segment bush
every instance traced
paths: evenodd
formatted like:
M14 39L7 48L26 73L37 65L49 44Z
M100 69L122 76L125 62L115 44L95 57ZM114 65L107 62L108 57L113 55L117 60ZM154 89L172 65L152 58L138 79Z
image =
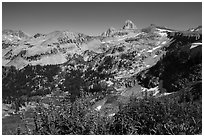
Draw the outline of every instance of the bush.
M194 134L199 134L203 131L201 131L202 127L202 107L201 103L185 103L179 104L175 101L169 102L162 102L155 99L151 99L149 100L140 100L142 101L137 100L133 101L117 114L115 116L115 120L113 124L111 125L112 131L111 129L111 134L144 134L148 135L152 134L163 135L168 135L189 134L187 135Z
M82 98L78 99L73 103L66 101L59 106L55 106L51 101L49 108L46 108L42 106L44 105L40 105L37 107L34 119L35 126L35 130L33 130L33 134L39 134L43 135L50 134L59 134L63 135L68 134L75 134L73 135L82 134L103 134L107 133L106 128L108 124L108 118L102 117L104 118L99 118L99 113L91 109L89 102L86 100L89 96L85 96Z
M149 135L153 134L162 135L171 135L186 134L190 135L195 134L200 134L202 131L202 101L192 102L186 102L180 103L174 98L152 98L143 100L131 99L129 103L118 112L115 116L111 117L105 117L100 115L100 113L94 110L89 102L90 100L90 95L85 95L81 98L79 98L73 103L65 100L61 100L62 102L58 107L51 101L48 108L44 107L42 104L38 106L35 112L34 122L35 128L31 133L44 135L49 134L59 134L63 135L67 134L82 135L90 134L99 135L107 134L118 135L126 135L137 134L142 135L144 134Z

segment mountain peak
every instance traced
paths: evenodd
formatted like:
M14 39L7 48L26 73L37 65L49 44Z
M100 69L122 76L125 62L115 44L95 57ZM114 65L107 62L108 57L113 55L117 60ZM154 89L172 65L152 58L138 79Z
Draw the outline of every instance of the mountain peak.
M24 32L20 30L14 30L8 29L4 29L2 32L2 34L7 35L11 35L21 37L29 37L29 35Z
M107 30L107 31L102 33L101 36L109 36L113 34L116 30L115 28L111 27Z
M195 28L195 31L202 31L202 25L199 25L199 26Z
M124 29L135 29L136 28L135 24L131 21L130 20L126 20L125 23L125 25L121 28Z

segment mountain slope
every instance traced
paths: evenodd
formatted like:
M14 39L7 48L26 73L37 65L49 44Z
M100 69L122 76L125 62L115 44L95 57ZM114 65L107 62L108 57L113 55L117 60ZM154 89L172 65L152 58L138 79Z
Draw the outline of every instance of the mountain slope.
M3 128L6 132L7 127L16 129L16 123L19 123L20 114L26 114L26 118L31 119L26 125L37 125L28 128L35 134L77 134L94 134L96 133L111 134L197 134L201 133L202 121L201 115L202 109L202 32L202 26L184 31L179 31L159 26L152 24L144 29L139 29L130 21L126 21L124 26L119 29L110 28L100 36L89 36L84 34L67 31L56 31L46 34L37 34L33 36L28 36L24 33L20 31L14 31L8 30L3 32L2 65L2 80L3 120ZM12 118L19 121L12 123Z
M172 39L172 41L170 45L166 48L167 51L165 56L154 66L153 67L142 72L137 76L139 81L146 87L150 87L158 85L158 81L163 81L163 87L169 92L173 92L180 89L188 84L188 82L194 81L201 80L202 47L202 45L198 43L203 41L202 40L202 34L199 32L193 32L185 31L183 32L172 32L168 33L168 37ZM156 78L156 77L160 78L156 81L152 80Z
M130 102L131 98L144 99L153 97L158 98L165 96L173 96L174 93L187 86L190 91L194 87L188 85L201 81L202 67L201 59L202 55L202 28L200 27L190 31L177 31L163 27L152 25L146 28L140 29L136 29L133 23L127 21L123 29L119 29L109 30L101 36L88 36L84 34L65 31L55 31L48 34L37 34L31 37L10 44L10 46L3 48L3 77L2 91L4 103L10 103L17 102L16 109L21 106L26 99L37 101L34 98L48 99L47 94L55 95L55 91L59 91L59 94L73 102L85 94L91 94L90 98L91 108L96 111L102 116L113 116L125 105ZM195 88L196 95L199 88ZM5 33L5 35L10 35L10 33ZM69 95L64 96L65 92Z

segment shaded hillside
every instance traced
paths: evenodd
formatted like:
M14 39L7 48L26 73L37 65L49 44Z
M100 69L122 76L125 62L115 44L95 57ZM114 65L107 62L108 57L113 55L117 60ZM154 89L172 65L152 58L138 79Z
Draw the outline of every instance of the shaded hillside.
M163 82L163 88L164 88L169 92L173 92L179 90L183 88L191 82L200 81L202 78L202 45L198 43L203 41L202 40L202 36L203 35L198 32L171 32L173 33L168 33L168 37L172 39L172 41L170 45L166 48L166 53L160 61L158 61L156 65L139 73L137 76L137 78L143 86L148 87L148 88L156 86L159 82ZM158 81L154 81L158 77L159 77Z
M22 96L26 97L28 99L33 96L41 95L45 95L51 92L54 87L55 87L54 82L54 77L59 71L59 67L57 66L53 66L49 65L43 67L39 65L35 66L28 66L21 70L14 69L16 68L14 67L3 67L2 70L2 75L3 73L2 80L2 90L3 102L6 103L12 102L18 100L20 100ZM25 102L26 100L22 101Z

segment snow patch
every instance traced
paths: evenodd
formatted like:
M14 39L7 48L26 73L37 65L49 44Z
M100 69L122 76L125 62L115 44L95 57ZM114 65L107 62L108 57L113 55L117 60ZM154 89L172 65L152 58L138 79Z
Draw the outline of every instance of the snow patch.
M38 64L42 65L57 64L61 64L67 61L65 56L61 54L57 54L55 55L42 57L40 60L34 61L31 62L32 65L38 65Z
M164 97L165 95L169 95L173 93L163 93Z
M158 33L163 37L168 35L165 33Z
M156 29L162 32L168 31L169 32L173 32L171 30L167 29L162 29L158 28Z
M157 49L161 47L161 46L162 45L158 46L152 49L147 51L148 52L152 52Z
M164 41L160 44L166 44L166 41Z
M154 55L153 58L155 58L159 55Z
M146 52L153 52L153 50L149 50Z
M95 110L98 111L102 108L102 106L98 106L98 108L97 106Z
M201 46L202 46L202 43L192 43L191 47L189 48L192 49L196 47Z
M108 85L109 86L113 85L114 83L110 81L106 81L106 82Z
M115 115L115 113L114 113L107 115L111 117Z

